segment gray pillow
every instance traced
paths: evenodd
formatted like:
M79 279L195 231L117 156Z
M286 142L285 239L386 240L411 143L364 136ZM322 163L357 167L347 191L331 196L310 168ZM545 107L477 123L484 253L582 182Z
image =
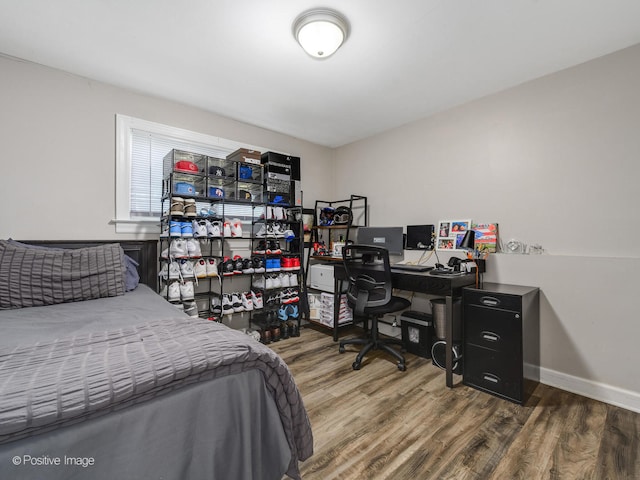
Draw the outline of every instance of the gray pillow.
M124 254L119 244L115 243L86 248L71 249L32 248L0 239L0 309L17 308L47 305L123 295L125 290L123 266L124 262Z

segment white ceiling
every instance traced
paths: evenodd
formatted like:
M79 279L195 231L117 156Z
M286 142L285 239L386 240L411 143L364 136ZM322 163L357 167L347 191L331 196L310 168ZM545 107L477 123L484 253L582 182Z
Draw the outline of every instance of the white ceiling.
M351 0L347 1L267 0L0 0L0 52L97 80L189 104L228 117L334 148L526 81L640 43L640 0ZM336 9L348 18L351 28L350 38L333 57L318 61L306 55L292 38L292 22L300 12L318 6Z

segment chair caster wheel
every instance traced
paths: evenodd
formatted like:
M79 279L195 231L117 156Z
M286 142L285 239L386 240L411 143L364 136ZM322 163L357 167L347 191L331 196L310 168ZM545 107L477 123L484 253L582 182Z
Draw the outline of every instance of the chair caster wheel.
M359 370L360 368L360 363L358 362L353 362L352 366L353 370Z
M400 371L406 371L406 365L403 363L398 363L398 365L397 366Z
M345 353L345 347L341 345L339 347L339 353Z

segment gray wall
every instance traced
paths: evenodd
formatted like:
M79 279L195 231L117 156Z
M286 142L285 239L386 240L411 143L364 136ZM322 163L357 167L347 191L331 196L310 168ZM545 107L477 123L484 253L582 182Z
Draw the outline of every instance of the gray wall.
M640 375L636 372L640 361L638 314L634 298L640 287L638 279L640 226L638 211L640 164L640 46L636 46L338 149L336 153L336 195L355 193L369 196L372 225L401 225L437 222L441 219L469 218L478 222L498 222L502 240L517 239L529 244L540 243L547 252L542 256L496 254L489 257L486 280L541 286L541 374L543 381L640 411ZM429 308L425 298L421 308Z
M313 205L316 198L322 198L332 189L331 178L332 150L287 136L208 113L196 108L107 85L27 62L0 57L0 144L2 148L0 186L0 238L45 239L125 239L136 235L116 235L112 220L115 216L115 114L122 114L168 125L301 156L305 203Z

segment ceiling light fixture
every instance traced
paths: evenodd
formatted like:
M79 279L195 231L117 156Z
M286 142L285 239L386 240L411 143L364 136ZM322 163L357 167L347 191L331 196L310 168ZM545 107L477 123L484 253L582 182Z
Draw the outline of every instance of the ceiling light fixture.
M343 16L333 10L325 9L314 9L303 13L297 17L293 24L293 34L297 41L308 54L315 58L322 59L327 58L333 54L344 42L348 35L348 22Z

